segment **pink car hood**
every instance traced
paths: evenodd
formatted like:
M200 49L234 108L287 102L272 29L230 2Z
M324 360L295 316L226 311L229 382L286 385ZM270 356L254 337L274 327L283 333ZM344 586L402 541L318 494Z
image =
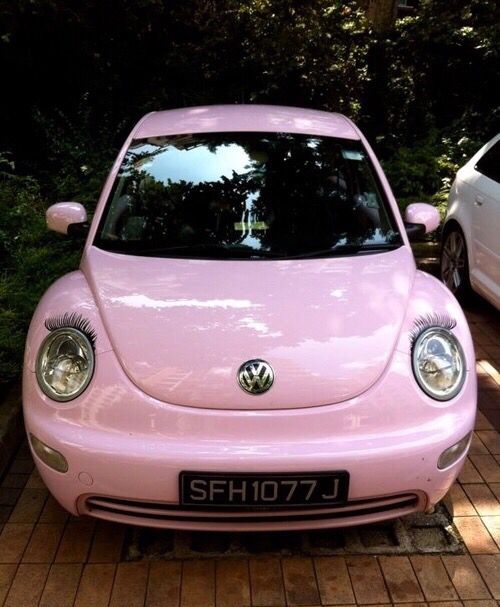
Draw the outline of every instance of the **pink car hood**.
M257 261L165 259L114 254L90 247L81 265L97 303L112 346L126 374L144 392L164 402L195 407L234 409L263 409L308 407L341 402L364 392L381 376L391 357L404 317L415 271L414 260L409 249L403 246L397 250L378 254L322 259L279 261L265 260ZM249 395L238 386L237 371L243 362L256 358L265 359L274 368L275 380L270 390L262 395Z

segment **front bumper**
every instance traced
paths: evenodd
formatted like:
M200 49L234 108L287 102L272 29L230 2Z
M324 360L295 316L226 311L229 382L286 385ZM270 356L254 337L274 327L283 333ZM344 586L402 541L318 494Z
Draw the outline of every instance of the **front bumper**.
M441 453L473 429L475 414L475 377L468 378L460 395L447 403L431 402L408 377L403 381L398 370L408 363L403 354L396 352L391 371L366 393L342 404L304 409L261 411L208 410L165 404L142 393L126 377L111 351L103 354L89 389L76 400L65 404L53 403L39 391L33 372L24 372L24 401L26 430L67 457L69 468L67 473L55 472L34 456L42 477L57 500L71 513L152 526L185 529L255 530L320 528L372 522L427 509L439 501L446 493L458 474L465 455L446 470L438 470L437 461ZM178 476L181 471L305 473L348 469L350 476L349 502L345 506L332 508L226 513L192 511L179 507Z

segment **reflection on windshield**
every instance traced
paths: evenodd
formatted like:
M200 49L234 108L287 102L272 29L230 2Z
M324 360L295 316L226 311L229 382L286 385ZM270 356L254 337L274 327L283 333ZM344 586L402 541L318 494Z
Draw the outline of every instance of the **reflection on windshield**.
M99 247L128 253L209 257L237 257L246 253L280 257L305 255L320 251L326 254L334 248L400 244L399 235L376 182L371 165L360 143L354 141L281 133L211 133L153 138L134 142L126 155L101 223L96 243Z

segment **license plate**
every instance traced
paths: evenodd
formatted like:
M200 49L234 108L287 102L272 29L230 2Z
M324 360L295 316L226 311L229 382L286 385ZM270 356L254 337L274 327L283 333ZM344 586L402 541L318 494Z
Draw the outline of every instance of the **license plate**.
M234 508L306 506L315 506L344 503L348 498L349 474L345 470L328 473L292 474L247 474L184 472L180 473L180 493L182 505L191 506Z

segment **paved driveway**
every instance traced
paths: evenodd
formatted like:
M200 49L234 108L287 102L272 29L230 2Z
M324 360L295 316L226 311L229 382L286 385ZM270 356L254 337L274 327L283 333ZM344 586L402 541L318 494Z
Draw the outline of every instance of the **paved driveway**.
M31 606L132 607L220 607L320 605L435 605L439 607L496 607L500 598L500 388L500 316L485 304L478 304L474 312L467 313L475 341L479 379L479 410L474 439L468 460L459 479L447 498L447 507L465 545L462 554L414 554L383 557L383 537L379 554L346 554L339 556L308 556L293 548L295 534L286 534L290 555L274 555L260 549L258 556L216 558L218 537L201 533L195 537L196 550L207 558L175 558L155 560L154 542L165 534L137 531L123 526L71 518L50 497L34 469L28 449L23 447L0 485L0 605L11 607ZM440 545L428 545L427 550L440 552ZM127 561L130 557L144 560Z

